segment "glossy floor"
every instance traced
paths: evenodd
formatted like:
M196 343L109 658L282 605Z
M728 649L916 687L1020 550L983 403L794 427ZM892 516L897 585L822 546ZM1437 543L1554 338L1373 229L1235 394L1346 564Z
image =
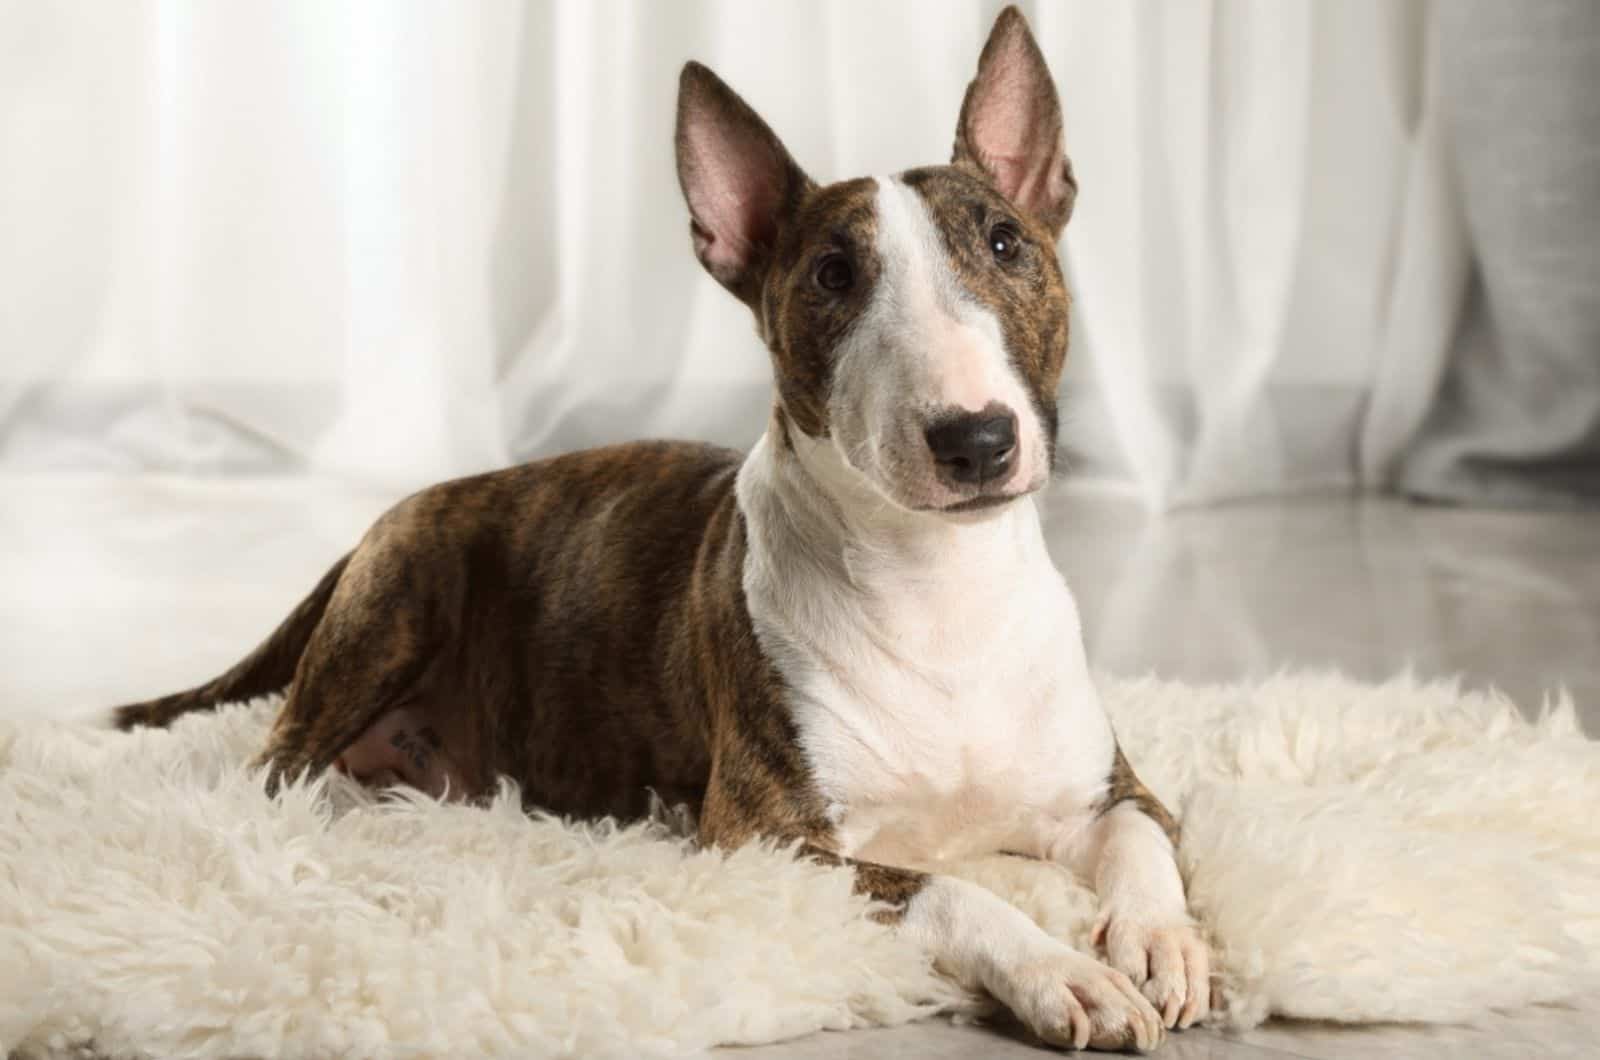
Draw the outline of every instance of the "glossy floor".
M1115 497L1059 490L1048 501L1047 524L1053 551L1079 597L1092 659L1106 670L1201 680L1236 680L1292 666L1326 666L1377 679L1404 668L1504 688L1529 710L1559 686L1571 691L1591 733L1600 733L1600 516L1426 508L1385 500L1320 497L1183 512L1155 520ZM395 496L306 481L207 482L46 476L0 480L0 711L63 716L192 684L229 665L271 628ZM1491 1017L1479 1029L1366 1029L1273 1025L1236 1037L1201 1030L1175 1037L1162 1049L1163 1056L1229 1058L1382 1056L1589 1057L1600 1055L1599 1004L1581 1011L1546 1010ZM942 1058L1041 1055L1034 1047L991 1029L955 1027L936 1021L907 1028L822 1035L749 1051L762 1060L858 1057Z

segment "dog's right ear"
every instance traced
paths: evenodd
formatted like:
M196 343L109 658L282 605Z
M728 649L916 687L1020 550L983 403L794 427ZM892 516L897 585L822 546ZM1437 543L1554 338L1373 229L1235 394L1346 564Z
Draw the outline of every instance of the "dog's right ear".
M676 143L678 177L691 217L691 234L696 255L710 274L742 300L754 308L782 221L794 210L811 183L764 121L708 68L691 61L682 70L677 110Z

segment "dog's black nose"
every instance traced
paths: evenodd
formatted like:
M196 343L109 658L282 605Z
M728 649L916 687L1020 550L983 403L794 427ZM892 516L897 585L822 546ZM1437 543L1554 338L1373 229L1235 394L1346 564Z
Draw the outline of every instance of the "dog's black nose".
M955 483L976 484L1001 478L1010 470L1016 447L1016 416L1009 411L997 415L986 410L978 413L964 413L941 420L925 431L926 440L942 475Z

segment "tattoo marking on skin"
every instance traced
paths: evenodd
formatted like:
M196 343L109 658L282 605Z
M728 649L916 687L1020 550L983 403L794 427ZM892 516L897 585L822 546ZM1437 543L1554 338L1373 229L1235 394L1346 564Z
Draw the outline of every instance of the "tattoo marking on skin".
M400 729L391 736L391 745L403 754L418 773L426 773L430 762L432 753L440 744L437 734L430 728L423 728L415 737L409 730Z

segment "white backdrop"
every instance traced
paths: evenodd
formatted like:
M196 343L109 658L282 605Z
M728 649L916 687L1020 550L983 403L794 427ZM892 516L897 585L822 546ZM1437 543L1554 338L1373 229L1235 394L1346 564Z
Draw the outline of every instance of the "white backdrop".
M308 467L389 482L414 482L595 442L666 433L748 445L764 423L768 365L745 314L694 264L674 175L670 137L677 69L690 56L710 63L761 112L820 181L945 160L962 91L998 3L957 0L433 3L426 0L58 3L0 0L0 463L13 467L163 467L207 472ZM1433 24L1424 0L1138 0L1023 3L1058 80L1082 196L1064 242L1079 312L1065 401L1073 466L1125 479L1158 504L1339 483L1386 483L1436 392L1472 261L1441 134Z

